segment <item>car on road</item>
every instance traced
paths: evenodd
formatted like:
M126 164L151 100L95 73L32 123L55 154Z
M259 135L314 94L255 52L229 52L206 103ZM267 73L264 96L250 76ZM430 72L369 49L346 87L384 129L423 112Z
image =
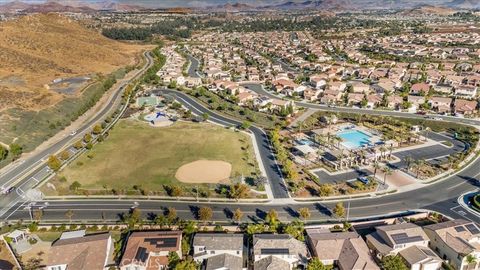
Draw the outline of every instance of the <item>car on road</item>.
M77 133L77 131L75 130L71 132L70 135L71 136L75 136Z
M0 192L4 195L5 195L9 194L15 190L15 186L13 186L11 187L2 189L2 192Z

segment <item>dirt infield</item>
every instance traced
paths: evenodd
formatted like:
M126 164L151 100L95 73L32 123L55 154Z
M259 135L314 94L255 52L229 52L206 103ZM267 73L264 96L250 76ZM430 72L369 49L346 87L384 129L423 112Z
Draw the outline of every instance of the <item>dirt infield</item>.
M231 174L232 166L230 163L222 161L203 160L199 160L184 165L179 168L174 176L180 181L186 183L216 183L227 182Z

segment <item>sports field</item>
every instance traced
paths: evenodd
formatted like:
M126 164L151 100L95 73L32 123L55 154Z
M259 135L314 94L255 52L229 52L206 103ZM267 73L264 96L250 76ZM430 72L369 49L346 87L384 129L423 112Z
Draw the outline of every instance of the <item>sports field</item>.
M129 189L136 185L151 190L160 190L164 184L187 184L177 181L176 175L179 168L186 165L179 173L185 178L185 168L187 168L187 183L198 183L203 181L192 181L192 175L188 171L197 170L199 179L203 177L209 178L204 183L214 183L215 177L224 177L229 167L224 164L231 164L230 176L233 177L242 175L248 177L255 173L257 165L254 156L254 151L251 139L249 135L208 123L177 122L173 126L162 128L151 127L147 124L133 120L121 120L110 133L109 137L103 142L97 145L88 153L80 157L61 172L59 176L65 176L68 184L77 181L86 189L101 189L106 187L110 189ZM203 169L196 166L191 167L190 163L198 164L199 160L203 164L208 164ZM211 171L216 170L220 172L212 175ZM221 179L223 184L226 179ZM208 168L212 165L216 168ZM206 176L202 176L203 170Z

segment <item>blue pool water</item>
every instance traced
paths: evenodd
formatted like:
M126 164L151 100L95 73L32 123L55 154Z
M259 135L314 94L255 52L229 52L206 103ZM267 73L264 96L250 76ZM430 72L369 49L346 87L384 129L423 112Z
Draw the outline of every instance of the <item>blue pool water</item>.
M354 149L362 147L366 145L370 145L371 141L370 140L371 136L365 133L358 130L348 130L337 133L337 135L343 140L341 144L350 149Z

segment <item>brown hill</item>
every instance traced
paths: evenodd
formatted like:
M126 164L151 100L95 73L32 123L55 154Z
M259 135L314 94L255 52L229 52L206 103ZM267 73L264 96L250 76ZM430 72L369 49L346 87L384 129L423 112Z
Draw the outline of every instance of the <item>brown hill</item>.
M126 44L108 39L95 31L87 29L75 21L55 14L37 14L22 17L16 20L0 23L0 111L13 107L37 110L47 107L61 100L64 96L45 87L55 79L60 78L67 78L99 73L108 74L121 67L135 63L144 47L137 45Z

